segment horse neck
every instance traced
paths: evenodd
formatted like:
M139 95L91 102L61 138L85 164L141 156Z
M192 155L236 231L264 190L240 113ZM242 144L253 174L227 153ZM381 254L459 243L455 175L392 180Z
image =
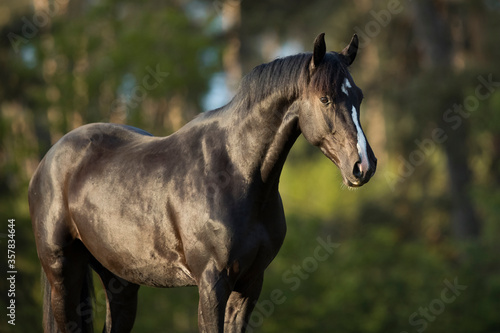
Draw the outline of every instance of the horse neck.
M249 178L259 176L261 181L266 185L277 188L280 174L289 151L300 134L298 123L298 97L274 97L272 95L250 106L239 106L245 110L235 110L239 115L230 126L230 152L237 167L243 175Z
M226 146L232 162L249 183L254 184L257 179L269 188L277 190L280 173L289 151L300 133L298 122L298 110L304 90L309 79L309 65L313 54L301 54L278 59L270 63L258 66L243 78L240 88L234 99L219 112L214 113L218 121L225 127L224 131L228 137Z

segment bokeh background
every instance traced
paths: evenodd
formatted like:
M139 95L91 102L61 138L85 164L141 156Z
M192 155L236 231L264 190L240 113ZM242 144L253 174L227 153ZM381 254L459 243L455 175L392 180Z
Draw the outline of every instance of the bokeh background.
M285 166L280 185L288 222L288 233L283 248L266 273L263 292L250 323L250 332L500 332L500 19L500 0L427 0L356 0L352 1L216 0L117 1L113 0L1 0L0 5L0 289L0 332L41 332L41 301L40 272L28 211L27 190L29 180L42 156L62 135L83 124L100 121L132 124L159 136L167 136L201 112L221 106L229 101L243 75L255 66L278 57L312 50L312 42L318 33L325 32L328 49L340 51L356 32L360 38L360 50L350 72L364 92L361 121L378 161L377 173L370 183L355 192L343 188L337 168L302 138L296 143ZM159 289L142 287L134 332L197 332L197 288ZM7 219L16 218L17 279L16 284L16 327L6 324ZM103 291L96 289L96 330L101 331L105 308ZM317 247L334 242L326 259L315 256ZM156 81L143 81L152 73Z

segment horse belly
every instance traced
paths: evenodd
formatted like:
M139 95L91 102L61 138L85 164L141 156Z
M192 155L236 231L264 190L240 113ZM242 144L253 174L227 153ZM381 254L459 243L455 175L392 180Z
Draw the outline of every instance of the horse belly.
M132 232L127 235L120 233L113 237L100 237L98 245L92 242L85 241L85 237L82 236L84 243L93 255L101 264L112 272L128 281L138 284L159 287L174 287L194 285L195 282L183 259L183 254L176 250L176 244L167 247L159 248L159 241L154 239L160 237L157 235L148 235L142 232L140 236L134 236Z
M145 285L155 287L175 287L192 286L196 284L190 273L183 265L181 265L169 262L154 262L150 261L147 263L143 262L142 264L134 265L123 265L114 273L128 281L141 285Z
M81 240L96 259L104 266L112 272L128 281L143 285L162 287L172 287L194 285L195 283L190 271L187 267L181 240L173 222L153 208L151 213L144 212L143 207L137 207L129 201L128 205L124 205L123 197L109 195L106 201L102 200L105 204L99 204L97 198L86 199L86 210L75 209L72 215ZM123 207L128 207L124 212Z

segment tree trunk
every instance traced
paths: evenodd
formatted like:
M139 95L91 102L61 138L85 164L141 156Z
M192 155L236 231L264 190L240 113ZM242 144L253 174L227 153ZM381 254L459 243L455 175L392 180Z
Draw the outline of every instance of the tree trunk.
M232 94L234 94L242 77L242 70L240 60L240 36L239 32L241 24L241 0L224 0L222 7L222 11L223 27L226 35L227 45L223 51L223 65L226 76L226 84L228 91Z
M480 229L478 219L469 195L469 186L471 178L471 171L468 165L468 153L467 146L468 128L467 124L463 124L448 133L448 138L443 145L447 158L447 168L450 186L449 185L452 209L451 216L451 225L455 236L459 239L476 238L479 234ZM445 78L454 76L454 70L453 66L454 52L450 21L446 16L446 4L440 1L422 0L413 2L415 12L414 25L416 37L422 52L423 58L422 66L424 70L436 72ZM440 123L444 111L451 106L436 105L443 112L437 112L436 123Z

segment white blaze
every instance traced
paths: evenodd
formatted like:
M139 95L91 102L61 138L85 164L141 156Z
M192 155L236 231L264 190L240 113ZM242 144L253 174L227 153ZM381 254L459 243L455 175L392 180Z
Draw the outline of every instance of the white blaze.
M367 154L367 146L366 139L360 125L358 121L358 117L356 108L352 105L352 118L356 128L357 132L357 146L358 152L360 159L361 164L361 168L365 173L369 167L369 162ZM349 96L347 89L352 87L348 79L346 77L341 87L342 92Z
M348 94L347 88L351 88L352 87L348 79L346 77L344 81L344 82L341 87L342 90L347 96Z
M357 146L358 152L361 162L361 167L364 172L368 171L369 166L369 162L367 154L367 146L366 139L358 121L357 111L355 107L353 105L352 107L352 118L357 130Z

